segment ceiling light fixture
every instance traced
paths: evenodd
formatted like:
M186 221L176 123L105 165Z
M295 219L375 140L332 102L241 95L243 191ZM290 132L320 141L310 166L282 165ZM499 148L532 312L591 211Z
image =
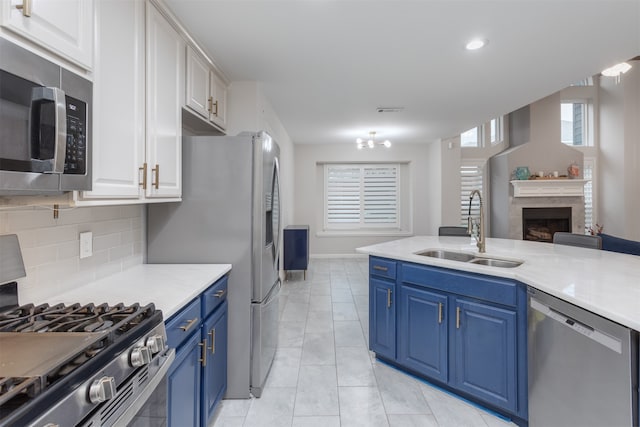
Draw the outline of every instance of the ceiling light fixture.
M467 50L477 50L485 46L489 42L485 39L474 39L470 41L465 46Z
M388 139L382 142L376 142L375 139L376 131L369 131L369 137L366 142L361 138L356 138L357 148L360 150L366 147L373 149L377 145L381 145L387 148L391 147L391 143Z

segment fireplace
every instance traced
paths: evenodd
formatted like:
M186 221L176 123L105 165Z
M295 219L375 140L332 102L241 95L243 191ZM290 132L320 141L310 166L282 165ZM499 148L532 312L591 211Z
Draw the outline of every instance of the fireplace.
M522 220L523 240L528 240L546 242L552 242L554 233L559 231L568 232L572 231L572 207L543 207L541 208L522 208Z

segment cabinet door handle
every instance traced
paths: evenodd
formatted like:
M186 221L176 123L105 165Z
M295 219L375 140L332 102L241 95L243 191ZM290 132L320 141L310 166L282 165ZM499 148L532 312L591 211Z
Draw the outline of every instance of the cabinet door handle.
M208 334L210 336L211 342L211 346L210 348L212 356L214 353L215 355L215 328L211 329Z
M139 172L142 172L142 182L139 183L139 187L140 185L144 191L145 190L147 189L147 163L145 162L142 167L139 168Z
M208 108L209 113L212 113L213 107L213 98L210 96L207 101L208 103Z
M461 311L460 307L456 307L456 328L459 329L460 327L460 315Z
M387 272L389 268L377 265L375 265L374 264L373 269L376 270L384 272Z
M220 298L224 296L226 292L226 290L222 289L224 290L220 290L214 293L213 296Z
M199 320L198 317L195 318L187 321L187 324L179 327L182 330L186 332L188 330Z
M206 337L203 341L198 344L201 348L202 350L201 352L202 356L199 360L202 364L203 367L206 367L207 351L207 342Z
M440 324L442 323L443 305L442 303L438 303L438 323Z
M155 178L155 183L152 178L152 185L156 190L159 189L159 166L160 165L156 164L155 168L152 168L152 173L154 174Z
M218 115L218 101L216 100L217 101L213 104L215 107L215 112L214 110L213 115L217 117Z
M387 308L390 308L391 306L392 301L391 300L391 296L392 292L391 289L387 289Z
M32 5L32 0L23 0L22 4L16 5L15 8L21 10L24 17L31 17Z

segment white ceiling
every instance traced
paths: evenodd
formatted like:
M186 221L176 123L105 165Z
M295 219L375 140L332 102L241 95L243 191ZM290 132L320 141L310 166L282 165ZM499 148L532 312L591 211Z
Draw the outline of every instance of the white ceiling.
M640 54L640 0L412 0L164 0L231 81L252 80L263 82L266 95L295 143L353 143L357 136L365 137L373 129L380 139L390 138L393 142L427 142L454 135L496 116L510 112L615 64ZM463 45L474 36L489 39L488 46L478 51L466 51ZM380 107L405 107L402 113L378 113L375 108Z

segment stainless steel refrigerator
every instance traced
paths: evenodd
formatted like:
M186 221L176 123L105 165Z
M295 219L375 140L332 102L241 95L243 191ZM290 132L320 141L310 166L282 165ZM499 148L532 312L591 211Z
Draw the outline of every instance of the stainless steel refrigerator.
M191 136L183 138L183 182L182 203L149 204L147 223L148 263L232 263L228 289L228 375L227 398L248 398L250 393L256 397L260 396L275 355L278 337L278 301L280 289L278 259L281 231L279 185L279 146L266 132L252 133L245 132L235 136Z

